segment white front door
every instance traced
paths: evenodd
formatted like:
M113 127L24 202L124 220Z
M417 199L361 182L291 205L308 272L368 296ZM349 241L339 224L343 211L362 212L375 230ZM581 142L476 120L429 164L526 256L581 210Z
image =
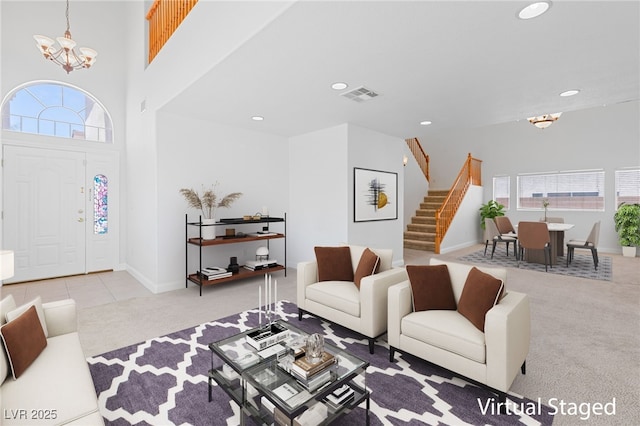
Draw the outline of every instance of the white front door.
M79 274L105 269L112 269L116 264L116 249L112 230L102 234L94 225L94 207L95 189L94 176L99 174L116 180L108 189L117 188L117 157L108 152L102 161L97 160L103 156L72 151L5 145L3 153L3 247L12 249L15 253L15 276L4 283L16 282ZM109 203L108 207L117 228L117 214Z

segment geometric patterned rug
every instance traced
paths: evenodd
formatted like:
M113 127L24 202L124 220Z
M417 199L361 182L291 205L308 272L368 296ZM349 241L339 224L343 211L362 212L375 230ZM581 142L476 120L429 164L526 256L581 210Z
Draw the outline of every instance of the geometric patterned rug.
M100 411L107 425L240 425L239 409L219 387L213 387L213 402L208 402L207 374L213 359L207 344L257 326L258 310L250 310L215 321L203 324L87 359L98 396ZM497 403L495 395L448 371L410 355L397 353L395 362L389 362L389 347L383 339L376 342L375 354L369 354L367 340L340 326L329 324L311 316L305 316L302 322L297 321L297 305L287 301L280 301L278 305L283 318L309 333L321 332L326 340L370 362L366 377L366 384L371 393L370 402L370 425L477 425L481 424L502 425L552 425L553 418L548 407L510 392L506 402L517 414L501 414L495 410ZM336 425L364 425L364 403L336 421Z
M573 261L566 267L566 257L559 257L556 264L548 268L548 273L578 277L599 280L612 281L612 260L610 256L598 256L599 261L597 270L594 269L593 260L591 254L582 254L575 252ZM487 249L486 257L483 254L485 249L457 258L462 261L499 267L508 267L545 272L545 267L543 264L531 263L525 261L517 262L511 248L508 257L505 253L504 247L497 247L492 260L491 257L491 244Z

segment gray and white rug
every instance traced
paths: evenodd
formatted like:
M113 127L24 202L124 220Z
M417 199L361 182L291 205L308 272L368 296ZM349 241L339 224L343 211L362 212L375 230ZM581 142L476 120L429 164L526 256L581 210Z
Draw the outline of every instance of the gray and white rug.
M605 256L599 255L599 263L597 271L594 268L593 261L590 254L582 254L575 252L573 261L566 267L566 257L559 257L556 265L548 269L548 273L578 277L599 280L612 281L612 260L610 256ZM508 257L504 246L497 247L492 260L491 257L491 245L487 249L487 254L484 256L484 249L459 257L458 260L476 264L481 264L489 266L517 268L536 271L545 273L545 268L544 264L530 263L523 261L517 263L511 247Z
M217 385L213 390L213 402L208 402L208 371L211 367L212 355L207 344L257 326L258 318L257 310L251 310L87 359L106 425L240 425L239 409ZM293 302L281 301L279 306L284 318L310 333L322 332L327 340L370 362L365 382L371 393L370 417L372 425L478 425L482 424L503 425L550 425L553 420L549 408L514 394L509 395L508 401L520 414L501 414L495 410L497 403L495 395L485 389L469 383L461 377L410 355L396 353L396 363L389 362L388 345L383 340L376 343L375 354L369 354L367 341L349 330L306 316L301 323L297 319L297 307ZM334 423L340 425L365 424L364 403ZM530 410L534 405L541 409Z

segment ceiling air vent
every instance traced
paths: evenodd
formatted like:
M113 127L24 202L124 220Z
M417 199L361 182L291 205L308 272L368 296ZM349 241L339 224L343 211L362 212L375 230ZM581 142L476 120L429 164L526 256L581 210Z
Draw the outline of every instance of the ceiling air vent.
M363 102L374 98L380 95L379 94L363 86L354 89L343 93L339 96L343 96L356 102Z

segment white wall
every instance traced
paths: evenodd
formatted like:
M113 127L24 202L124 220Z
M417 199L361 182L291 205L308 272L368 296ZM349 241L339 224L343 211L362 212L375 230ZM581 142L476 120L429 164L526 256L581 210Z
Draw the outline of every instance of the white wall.
M294 268L298 262L315 259L313 246L347 243L393 249L395 264L402 264L403 201L402 190L404 183L402 160L403 140L349 124L338 126L290 138L289 186L290 190L290 230L289 261ZM372 222L354 222L353 209L353 167L373 169L398 173L398 219Z
M585 239L595 221L601 220L600 251L621 252L613 224L613 215L615 211L614 172L617 168L640 166L640 129L638 125L639 102L628 103L564 113L559 120L547 129L539 130L525 120L519 122L473 129L466 129L440 133L429 138L429 142L425 149L431 159L432 186L440 188L451 184L464 160L468 152L482 160L482 175L484 190L483 203L492 198L492 176L497 175L511 175L511 198L512 208L506 213L514 223L523 220L538 220L542 215L541 211L516 211L516 176L520 173L598 169L605 169L605 212L553 211L552 216L561 216L576 226L565 234L565 238Z
M289 167L289 209L291 213L289 223L289 259L291 266L296 267L298 262L315 259L313 247L325 245L329 246L347 242L349 237L347 219L349 190L347 182L349 181L348 159L348 126L345 124L290 138L289 143L290 160Z
M470 186L466 195L458 209L454 218L445 236L441 242L440 251L442 254L470 246L478 242L482 238L481 233L480 218L478 208L483 202L483 188L479 186Z
M126 77L126 130L127 138L125 164L127 207L125 223L127 240L126 262L128 271L148 288L154 291L158 278L158 248L157 225L158 221L157 194L157 178L158 174L156 140L156 114L152 97L147 101L149 90L153 93L153 86L149 89L148 79L145 72L146 55L145 44L146 33L144 23L139 17L146 15L145 2L128 2L127 12L122 18L126 20L129 31L128 48L125 52L127 60ZM146 110L142 110L141 105L143 101L147 104Z
M403 160L404 148L406 144L404 140L351 124L348 124L348 175L347 186L349 191L347 203L348 243L379 248L391 248L393 252L393 261L395 265L403 265L404 194L402 190L405 186ZM397 173L398 180L397 191L397 219L365 222L354 222L354 175L353 171L354 167ZM396 204L395 200L389 201Z
M218 194L221 197L232 192L242 192L242 196L228 208L219 208L215 218L236 218L261 212L263 207L267 207L271 216L282 218L287 211L289 195L288 190L288 143L286 138L244 130L160 112L158 116L158 237L159 276L156 291L163 291L184 286L185 266L185 213L189 214L190 221L197 221L201 211L189 209L185 200L179 192L180 188L193 188L201 193L202 185L209 186L219 181ZM246 260L255 258L255 250L266 242L250 242L203 248L203 259L207 266L228 266L230 256L236 256L241 265ZM274 240L269 242L270 256L284 264L284 240ZM193 273L198 267L198 250L196 246L189 246L189 272ZM261 225L230 225L238 232L255 232L261 229ZM282 224L272 224L271 229L280 232L285 231ZM224 235L226 226L219 226L216 234ZM190 237L197 236L197 228L190 228Z

